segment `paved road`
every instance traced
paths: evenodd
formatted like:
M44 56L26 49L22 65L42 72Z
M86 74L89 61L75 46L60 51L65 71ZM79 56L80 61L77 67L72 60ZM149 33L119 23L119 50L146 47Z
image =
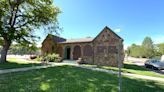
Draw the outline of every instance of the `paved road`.
M125 57L125 61L128 61L136 65L144 67L144 64L146 60L149 60L145 58L139 58L129 57ZM164 70L159 70L147 69L149 70L157 73L164 74Z

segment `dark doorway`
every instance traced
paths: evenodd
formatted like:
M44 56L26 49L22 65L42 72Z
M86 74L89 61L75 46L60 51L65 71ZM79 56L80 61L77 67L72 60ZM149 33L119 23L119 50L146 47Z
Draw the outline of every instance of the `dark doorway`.
M70 59L70 48L65 49L67 50L67 54L66 59Z
M71 59L71 56L70 58L71 54L71 48L70 47L66 47L65 49L64 58L67 59Z

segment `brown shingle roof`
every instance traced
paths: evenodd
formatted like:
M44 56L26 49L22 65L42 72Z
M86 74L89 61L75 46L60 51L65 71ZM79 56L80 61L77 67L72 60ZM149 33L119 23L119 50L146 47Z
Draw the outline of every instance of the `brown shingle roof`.
M78 39L67 39L66 41L62 42L59 43L75 43L88 42L92 42L94 38L82 38Z

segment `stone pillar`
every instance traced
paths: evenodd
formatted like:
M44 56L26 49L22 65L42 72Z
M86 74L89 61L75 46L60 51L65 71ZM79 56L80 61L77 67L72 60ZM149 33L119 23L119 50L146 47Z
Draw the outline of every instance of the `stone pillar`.
M71 50L70 55L70 59L73 60L73 55L74 49L74 45L73 45L71 46L70 47Z
M84 45L80 45L81 49L81 58L83 58L83 51Z

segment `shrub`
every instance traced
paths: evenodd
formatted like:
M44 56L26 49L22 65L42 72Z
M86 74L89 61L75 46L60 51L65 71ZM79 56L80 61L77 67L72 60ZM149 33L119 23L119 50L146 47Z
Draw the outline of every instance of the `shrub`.
M44 58L43 57L44 61L53 62L60 62L61 61L61 57L59 57L59 54L58 54L52 53L54 54L47 54Z
M34 60L38 61L42 61L43 59L43 57L41 56L36 56L38 57Z

